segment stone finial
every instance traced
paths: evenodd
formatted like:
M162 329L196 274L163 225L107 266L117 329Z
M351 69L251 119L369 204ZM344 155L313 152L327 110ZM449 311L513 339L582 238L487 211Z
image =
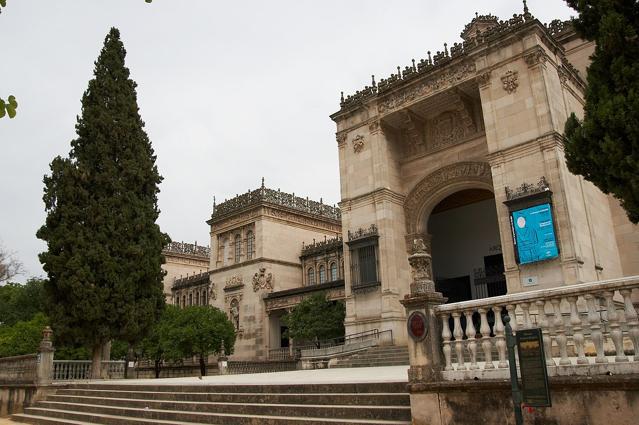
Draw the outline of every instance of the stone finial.
M262 177L261 182L261 189L264 189L265 187L265 179L266 178Z
M46 352L53 351L53 347L52 338L53 332L51 328L52 327L47 326L43 329L42 334L42 339L39 346L39 351L42 352Z
M412 275L413 281L410 285L411 295L421 295L435 292L435 288L432 271L432 260L431 255L427 252L426 245L422 238L416 238L413 242L412 254L407 258L412 269Z
M372 75L372 87L376 87L375 75Z
M431 51L429 51L427 52L428 56L428 61L431 66L432 64L432 62Z

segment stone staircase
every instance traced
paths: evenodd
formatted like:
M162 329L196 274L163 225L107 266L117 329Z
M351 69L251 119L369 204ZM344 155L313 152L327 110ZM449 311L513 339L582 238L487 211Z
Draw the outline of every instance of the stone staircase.
M324 384L289 385L139 385L114 384L76 384L61 388L21 413L11 416L15 421L32 424L128 424L217 424L303 425L369 424L390 425L409 425L411 420L409 396L406 390L406 383Z
M339 367L343 368L358 367L373 367L384 366L409 365L409 359L408 348L405 346L376 346L356 353L350 356L341 358L334 363L331 367Z

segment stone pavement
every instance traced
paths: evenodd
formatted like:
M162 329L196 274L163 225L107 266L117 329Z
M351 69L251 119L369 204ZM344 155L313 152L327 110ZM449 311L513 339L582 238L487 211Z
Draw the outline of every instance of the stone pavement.
M150 379L94 381L89 382L93 384L119 384L142 385L146 384L161 385L267 385L308 384L370 383L399 382L408 382L407 374L408 366L393 366L364 368L342 368L311 370L302 370L282 372L216 376L206 376L201 379L197 377Z

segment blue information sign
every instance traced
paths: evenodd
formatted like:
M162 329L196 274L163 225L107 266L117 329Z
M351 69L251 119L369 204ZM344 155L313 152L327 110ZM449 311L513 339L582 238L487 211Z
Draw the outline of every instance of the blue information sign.
M531 263L555 258L559 255L554 228L551 206L549 203L546 203L520 210L513 211L511 215L511 224L514 236L515 249L518 255L519 263L522 264Z

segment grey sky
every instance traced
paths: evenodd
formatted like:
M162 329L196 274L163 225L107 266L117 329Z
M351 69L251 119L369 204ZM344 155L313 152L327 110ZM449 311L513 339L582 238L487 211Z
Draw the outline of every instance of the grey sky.
M44 221L41 180L54 156L68 154L82 95L92 74L93 65L110 26L119 27L127 52L127 64L138 85L138 102L164 178L160 196L160 226L174 239L208 244L207 224L214 194L219 202L258 186L263 175L268 186L333 204L339 201L339 175L334 123L327 117L338 109L340 91L350 94L368 84L373 73L378 80L417 59L443 49L443 43L459 41L459 33L476 13L492 13L504 19L522 11L520 0L389 1L369 0L274 0L270 1L156 0L149 5L142 0L10 0L0 17L0 97L15 94L20 104L15 120L0 119L0 243L24 262L27 277L44 274L36 255L46 247L34 234ZM530 11L544 23L556 18L566 19L573 13L562 0L528 0Z

